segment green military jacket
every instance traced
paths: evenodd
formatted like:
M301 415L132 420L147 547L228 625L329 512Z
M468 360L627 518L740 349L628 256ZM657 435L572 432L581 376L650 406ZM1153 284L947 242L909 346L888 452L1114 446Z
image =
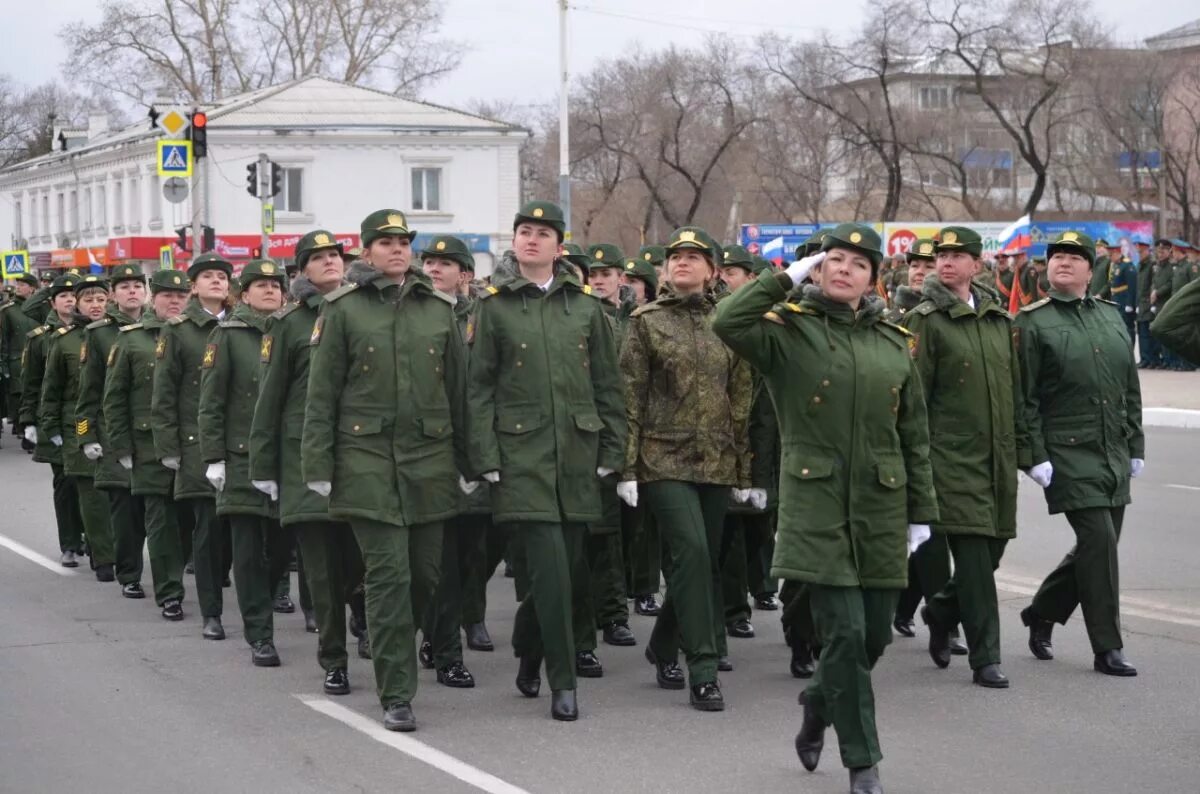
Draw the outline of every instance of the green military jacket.
M9 397L9 410L14 423L18 415L22 380L22 369L21 360L25 345L27 334L38 327L38 323L21 310L26 299L22 297L14 297L14 299L0 307L0 373L8 382L2 385L7 389Z
M175 473L162 465L156 451L152 429L152 403L158 344L165 323L147 309L141 322L122 326L109 352L103 395L103 422L106 439L103 458L117 461L126 455L132 458L133 468L130 474L130 490L136 496L154 495L171 496Z
M95 478L97 464L84 456L77 440L79 435L90 430L90 426L74 422L74 412L79 393L82 366L89 356L84 341L86 325L91 321L76 313L71 324L56 329L49 340L37 421L39 436L45 432L49 437L61 436L63 443L61 452L64 472L67 476Z
M156 452L159 459L174 457L181 458L180 470L175 474L175 499L215 498L215 491L205 477L206 467L201 454L199 436L199 414L201 370L210 334L218 324L218 319L204 310L198 301L193 299L188 304L183 314L168 321L157 340L151 424Z
M929 459L928 425L920 378L910 354L910 333L881 321L883 302L870 295L858 311L827 299L816 286L807 287L802 303L771 306L784 298L790 283L786 275L766 272L719 305L713 329L721 339L762 373L775 405L781 433L782 461L777 537L771 576L833 586L903 589L907 582L907 525L935 523L939 518Z
M777 509L781 451L778 423L774 406L764 380L760 374L752 371L752 402L748 427L748 440L750 455L750 487L763 489L767 495L767 504L763 511L758 510L748 503L737 503L731 496L729 512L737 514L750 514L772 512Z
M41 394L50 343L54 331L61 327L61 322L56 312L47 316L46 323L31 330L26 334L25 348L22 354L22 367L23 373L21 398L18 421L21 426L38 425ZM34 461L56 465L62 465L62 450L51 443L50 436L39 427L37 444L33 454Z
M1154 271L1157 265L1153 258L1147 258L1140 261L1137 266L1137 304L1136 321L1141 322L1149 322L1154 319L1154 315L1151 311L1151 293L1153 282Z
M212 331L202 360L198 420L201 457L205 465L223 461L225 465L225 483L216 496L217 515L253 515L271 517L278 515L277 505L265 494L253 487L250 476L250 428L259 388L263 333L268 317L241 303Z
M716 302L704 295L665 298L645 305L634 311L620 356L628 430L622 479L643 482L670 480L751 488L750 454L748 428L753 397L751 369L712 332L711 325Z
M131 486L131 474L119 465L118 456L112 455L103 418L103 396L109 355L121 327L134 323L133 319L113 307L105 317L86 326L83 344L86 354L82 359L78 398L75 407L75 422L78 430L76 442L81 451L85 444L96 443L102 445L103 455L95 464L95 484L97 488L129 490Z
M922 294L906 286L901 286L896 289L892 304L885 312L884 318L887 322L899 325L906 314L916 307L923 299Z
M1112 272L1112 263L1109 257L1105 256L1096 257L1092 270L1091 280L1089 286L1089 294L1097 297L1108 298Z
M1200 276L1200 266L1184 259L1174 264L1171 277L1171 294L1173 295L1179 292L1188 284Z
M930 437L930 459L940 518L935 528L943 533L1009 538L1016 536L1017 475L1014 405L1019 396L1014 384L1018 368L1012 341L1010 318L989 289L973 286L974 309L948 290L932 273L923 284L924 301L905 316L903 324L917 340L913 352L927 406Z
M470 343L474 333L474 315L478 300L478 296L457 296L454 311L457 326L462 337L467 343L467 353L469 358ZM468 496L463 496L461 513L469 515L491 515L491 503L490 484L485 481L480 481L478 487Z
M1154 270L1151 285L1152 296L1151 305L1151 310L1154 314L1163 307L1171 296L1173 288L1174 274L1176 263L1169 261L1158 263Z
M1172 297L1151 324L1150 330L1154 337L1170 350L1194 363L1200 363L1200 279L1189 284Z
M1021 401L1017 408L1017 449L1019 466L1026 468L1048 461L1054 466L1052 481L1045 494L1051 514L1085 508L1122 506L1130 502L1130 458L1145 458L1139 378L1122 315L1113 304L1090 296L1080 299L1054 292L1049 297L1022 309L1015 321L1014 336L1020 363Z
M452 309L453 299L434 290L423 273L410 269L401 287L359 261L346 274L352 283L328 295L310 337L314 346L310 366L315 376L309 380L301 449L303 481L331 481L330 516L337 520L367 519L403 527L438 521L457 515L461 506L458 480L464 461L465 350Z
M294 301L269 317L260 347L261 385L250 428L249 441L250 480L275 481L279 488L279 510L282 524L286 526L301 522L329 522L329 499L306 487L301 470L301 445L310 371L311 335L324 298L302 274L293 280L290 288Z
M567 271L559 267L546 293L518 273L500 271L476 308L468 390L469 474L474 479L491 470L500 472L500 482L491 488L494 519L498 522L601 522L599 466L619 472L623 464L626 424L616 346L611 325L600 302Z

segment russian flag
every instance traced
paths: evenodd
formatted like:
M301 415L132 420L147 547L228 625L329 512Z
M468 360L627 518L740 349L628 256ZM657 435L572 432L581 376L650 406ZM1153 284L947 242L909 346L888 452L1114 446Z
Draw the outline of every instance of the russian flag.
M998 237L1000 251L1005 252L1013 252L1030 247L1032 243L1030 227L1031 227L1031 217L1027 214L1018 219L1001 231Z
M93 252L90 248L87 249L89 265L89 273L96 274L103 274L104 270L103 265L100 264L95 257Z
M784 238L779 236L763 244L761 255L766 259L777 265L782 264L784 257Z

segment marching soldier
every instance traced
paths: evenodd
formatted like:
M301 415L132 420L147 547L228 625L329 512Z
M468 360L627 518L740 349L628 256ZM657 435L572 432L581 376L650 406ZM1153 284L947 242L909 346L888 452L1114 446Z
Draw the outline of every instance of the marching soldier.
M0 365L3 369L4 381L0 385L7 393L7 417L11 423L13 435L20 435L19 416L22 382L22 366L21 359L27 334L40 324L22 310L25 303L38 287L37 277L25 272L13 279L13 298L0 307Z
M551 715L558 720L577 720L575 649L571 612L573 588L571 572L582 554L587 523L601 520L601 483L621 465L626 425L613 331L598 300L557 261L565 230L562 210L552 202L532 201L523 206L514 220L514 249L518 270L498 273L478 305L470 363L468 413L469 417L470 475L492 482L493 520L510 526L510 542L522 550L517 556L530 584L514 621L513 644L520 661L516 687L529 698L538 696L543 657L552 691Z
M189 512L193 531L192 557L194 565L197 596L203 620L202 637L212 640L224 640L225 634L221 620L223 609L222 583L225 575L224 533L216 514L216 491L205 476L205 465L200 448L199 413L202 368L210 334L227 313L232 265L214 252L197 256L186 273L192 284L192 297L183 313L168 320L156 342L152 411L152 429L156 453L163 466L174 471L174 497L180 512Z
M51 442L61 449L64 475L73 483L93 568L98 582L114 581L115 553L108 501L95 487L96 464L75 442L91 430L89 420L73 421L79 392L81 370L89 355L84 338L84 327L104 316L109 296L108 283L101 276L89 275L77 280L73 288L75 295L75 309L68 322L56 330L49 344L41 390L37 423L40 433L48 434Z
M158 270L150 277L151 309L143 313L141 322L122 326L108 353L103 398L103 420L105 433L104 456L113 458L129 474L132 499L141 502L140 514L144 516L144 533L149 555L155 600L164 619L174 621L183 620L182 600L185 594L183 580L184 555L175 503L172 497L174 473L162 464L155 450L152 429L153 376L158 359L156 355L159 338L167 322L183 313L191 287L185 275L175 270ZM119 543L120 554L126 554L129 546ZM141 557L140 543L136 553Z
M1140 259L1138 265L1137 292L1137 323L1138 331L1137 342L1139 354L1139 368L1154 369L1161 365L1161 352L1157 341L1150 331L1150 326L1155 317L1152 307L1151 297L1156 272L1170 256L1170 240L1160 238L1155 241L1153 255L1149 255L1148 246L1139 245Z
M1152 324L1152 333L1176 354L1184 358L1193 364L1200 364L1200 284L1200 280L1191 282L1170 300Z
M370 213L361 224L363 258L348 271L349 284L329 294L311 334L310 370L321 374L309 382L301 449L302 474L307 487L330 498L329 517L349 523L362 552L365 569L367 623L377 687L387 730L408 731L417 729L411 703L417 688L415 629L433 596L439 574L444 522L459 512L461 473L466 466L462 456L465 352L452 309L453 299L437 292L423 273L410 266L412 232L403 213L386 209Z
M109 355L121 327L135 323L141 318L146 301L146 287L143 273L137 265L120 265L111 270L112 304L105 316L87 326L83 343L87 355L81 366L78 400L75 409L76 427L85 430L78 434L78 445L86 458L95 462L95 487L107 495L115 547L116 577L125 598L139 599L146 597L141 582L146 534L142 500L132 497L130 472L123 468L109 447L103 414L103 393Z
M205 477L216 491L216 515L230 520L235 585L246 641L251 647L252 665L272 668L281 662L273 641L272 591L290 562L291 536L278 525L277 493L266 494L251 484L249 454L251 421L258 396L264 332L269 316L283 306L284 269L270 260L253 260L244 265L239 281L240 300L236 308L211 331L202 359L198 416L200 455L206 466Z
M1046 580L1020 617L1030 630L1029 647L1037 659L1052 660L1051 634L1054 623L1064 624L1080 605L1094 654L1094 669L1112 676L1134 676L1137 670L1124 657L1119 617L1118 544L1126 506L1130 501L1130 480L1143 470L1144 452L1139 379L1120 313L1114 306L1087 293L1096 251L1090 238L1081 232L1067 231L1048 246L1052 295L1024 309L1016 318L1014 336L1020 363L1021 403L1017 412L1017 462L1044 490L1050 514L1065 513L1078 542Z

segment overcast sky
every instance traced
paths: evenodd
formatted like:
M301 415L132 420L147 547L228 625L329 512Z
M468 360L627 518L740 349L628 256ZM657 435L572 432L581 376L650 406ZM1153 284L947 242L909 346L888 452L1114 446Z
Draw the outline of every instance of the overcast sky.
M602 58L615 57L635 47L653 48L673 43L688 45L700 41L708 32L723 32L752 46L756 36L770 31L800 37L812 37L856 18L845 11L853 6L865 15L873 3L853 0L837 3L807 0L600 0L574 0L570 18L570 69L582 72ZM424 93L428 100L453 107L474 98L532 103L553 99L557 95L558 25L556 0L449 0L443 34L464 44L465 54L460 69ZM5 44L0 47L0 72L31 85L63 75L61 68L69 56L56 34L64 23L78 19L93 20L99 18L98 0L43 0L39 2L4 1ZM1199 18L1197 0L1156 0L1141 5L1124 0L1094 0L1094 4L1118 41L1132 43Z

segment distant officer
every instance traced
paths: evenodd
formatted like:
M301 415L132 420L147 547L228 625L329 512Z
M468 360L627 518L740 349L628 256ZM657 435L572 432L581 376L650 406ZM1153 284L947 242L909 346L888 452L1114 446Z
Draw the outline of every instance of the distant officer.
M224 534L216 514L216 491L205 476L206 466L200 449L199 411L201 376L209 335L229 311L231 264L215 253L204 253L196 258L186 272L192 284L192 297L183 313L168 320L157 341L152 404L152 430L157 455L164 466L175 471L174 497L180 511L186 511L194 528L192 554L197 595L203 621L202 635L205 639L224 640L225 634L221 619L223 608L222 584L225 574Z
M1108 295L1121 311L1123 320L1126 326L1131 346L1136 341L1136 316L1138 308L1138 270L1129 257L1121 254L1110 262L1110 277L1108 287Z
M1191 244L1184 240L1178 239L1173 242L1174 248L1180 252L1179 258L1173 258L1171 281L1171 295L1177 294L1188 284L1200 275L1200 270L1193 260L1195 254ZM1172 353L1172 368L1176 371L1191 371L1196 368L1177 354Z
M892 302L886 317L889 322L900 323L905 314L917 306L922 300L921 290L926 276L934 271L935 251L936 242L932 237L915 240L906 255L907 283L895 287Z
M562 210L551 202L535 201L525 204L514 219L515 272L498 272L478 307L470 362L469 421L470 475L492 482L493 520L511 525L510 543L521 546L520 560L528 576L529 590L514 619L513 644L520 661L516 686L526 696L537 697L543 657L552 691L551 715L558 720L577 720L575 652L571 610L573 586L571 571L582 553L587 523L601 520L601 482L621 465L626 427L613 331L597 298L566 272L557 257L565 230Z
M1155 241L1153 255L1149 253L1149 246L1139 244L1140 259L1138 265L1137 292L1137 325L1138 331L1137 342L1139 354L1138 368L1154 369L1160 367L1162 354L1157 341L1150 331L1150 326L1155 317L1151 300L1154 281L1156 272L1170 256L1170 241L1161 237Z
M37 423L40 432L48 434L52 443L61 448L64 474L73 482L89 550L91 565L99 582L114 581L115 552L108 500L95 486L96 465L80 448L76 440L91 430L88 420L75 421L75 409L79 391L81 370L89 355L83 334L86 326L104 317L109 296L108 283L102 276L88 275L78 279L74 286L75 308L69 322L55 330L49 345L42 384Z
M1089 292L1096 297L1108 300L1110 283L1113 275L1112 265L1119 258L1121 251L1119 243L1109 243L1105 238L1101 238L1095 242L1096 252L1096 259L1089 284Z
M1177 263L1184 259L1185 249L1176 244L1181 241L1169 240L1166 255L1157 258L1157 265L1154 271L1150 292L1150 310L1151 316L1156 316L1162 309L1171 296L1174 278L1174 273ZM1165 369L1175 369L1176 359L1173 353L1163 349L1158 368Z
M182 600L185 594L183 580L184 556L176 505L172 496L174 473L160 462L154 447L152 425L153 376L158 359L156 355L160 335L167 321L182 314L191 287L185 275L176 270L157 270L150 277L151 304L139 322L122 326L108 353L103 398L104 456L113 458L129 473L131 498L141 505L135 512L144 516L144 536L149 555L155 600L164 619L174 621L183 620ZM132 553L127 540L118 542L118 557ZM140 559L142 551L140 542L135 550Z
M433 596L439 574L444 522L459 512L463 468L463 415L465 384L465 351L453 312L453 299L437 292L419 269L411 266L413 232L402 212L386 208L369 214L360 225L364 256L347 273L348 285L329 294L311 334L311 371L320 375L310 379L301 447L303 478L310 489L330 497L330 518L350 523L364 557L367 619L377 688L384 715L384 728L400 731L416 730L411 703L417 689L415 630Z
M630 258L625 260L623 264L624 272L622 278L622 284L629 287L632 292L634 302L638 307L655 299L658 285L658 278L656 270L648 260L639 258Z
M994 272L994 288L999 293L1001 307L1007 310L1011 302L1013 286L1015 282L1019 288L1019 281L1013 267L1014 258L1005 252L1001 251L996 255L996 264Z
M25 272L13 279L13 298L0 307L0 367L3 371L4 379L0 385L7 393L7 415L14 435L20 435L18 416L20 407L22 376L21 356L24 349L26 335L40 324L22 311L24 304L38 287L37 277Z
M666 253L665 247L660 245L645 245L638 250L637 258L650 263L654 267L658 284L665 284L664 269L664 265Z
M22 426L25 442L34 445L33 461L51 465L53 498L61 554L60 562L63 567L78 567L77 557L84 548L84 530L74 481L66 475L63 466L61 446L52 444L50 432L39 432L38 425L42 388L51 339L57 330L71 323L75 307L75 296L73 288L79 277L65 273L55 280L47 292L51 312L45 316L45 323L27 332L22 357L23 379L18 423Z
M1080 605L1094 654L1094 669L1107 675L1134 676L1137 670L1124 658L1119 616L1118 543L1126 506L1130 501L1130 479L1141 473L1144 459L1140 385L1121 314L1113 305L1087 294L1096 250L1087 234L1068 230L1049 244L1051 296L1025 308L1015 320L1014 337L1020 361L1022 397L1017 420L1018 462L1044 490L1050 513L1065 513L1078 542L1046 580L1020 617L1030 630L1029 647L1037 659L1052 659L1051 634L1054 623L1064 624Z
M117 582L122 585L122 595L127 598L140 599L146 597L141 582L146 534L142 500L132 497L130 472L123 468L109 449L103 413L103 394L109 354L121 328L141 320L146 299L145 278L139 266L126 264L113 267L109 277L112 288L112 302L104 317L86 326L84 344L87 355L81 366L79 393L75 409L75 425L83 430L75 440L86 458L95 462L95 487L107 496L115 547Z

